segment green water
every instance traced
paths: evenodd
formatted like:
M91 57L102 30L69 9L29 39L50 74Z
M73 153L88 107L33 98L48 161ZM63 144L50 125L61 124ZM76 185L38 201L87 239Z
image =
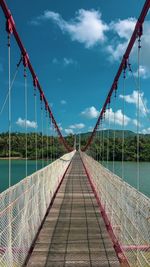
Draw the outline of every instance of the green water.
M146 195L150 197L150 163L148 163L142 162L144 163L140 163L140 191ZM132 162L125 162L124 165L124 180L131 185L136 188L137 182L137 178L136 180L137 174L137 167L136 163ZM12 179L12 185L15 184L25 177L25 160L12 160L12 176L11 181ZM1 192L8 188L8 160L0 160L0 192ZM36 171L35 160L29 160L28 163L28 175ZM115 172L117 175L121 177L122 170L122 166L121 162L115 162ZM40 159L38 162L38 169L42 168L42 162ZM113 162L109 162L109 163L108 167L111 171L113 167ZM45 167L47 163L46 161L45 161L44 162Z
M17 183L26 176L25 173L25 160L12 160L11 163L11 169L12 173L11 178L11 184L13 185ZM8 167L9 161L7 160L0 160L0 192L1 192L8 188L8 172L9 168ZM29 175L36 171L36 161L34 160L29 160L28 163L28 175ZM42 168L42 160L40 160L37 162L37 166L38 170ZM47 161L44 161L44 166L48 165L47 164Z
M140 187L140 191L146 195L146 196L150 197L150 163L148 162L143 162L141 163L140 164L140 181L139 185ZM124 180L132 186L136 188L137 188L137 164L134 162L124 162ZM122 175L122 163L120 162L115 162L115 173L119 176L121 177ZM108 167L112 172L113 168L113 162L109 162L108 165ZM106 162L104 165L106 166Z

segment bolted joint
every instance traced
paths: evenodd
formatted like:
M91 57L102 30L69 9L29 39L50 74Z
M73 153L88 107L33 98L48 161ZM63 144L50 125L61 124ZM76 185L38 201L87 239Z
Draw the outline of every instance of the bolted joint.
M46 101L45 106L45 110L47 113L48 109L48 103Z
M132 71L131 64L128 59L128 68L131 73Z
M37 87L38 83L38 79L36 75L33 79L33 86L36 87Z
M117 91L118 87L118 82L119 81L115 80L113 86L113 90Z
M123 67L124 71L127 69L127 59L128 58L124 57Z
M40 94L40 100L42 103L44 95L42 91Z
M29 57L26 51L22 56L23 60L23 64L25 68L28 67L29 59Z
M10 14L6 21L6 31L9 33L7 34L12 34L15 27L15 23L11 14L10 12Z
M137 34L138 37L140 38L143 34L143 27L142 22L141 24L138 20Z

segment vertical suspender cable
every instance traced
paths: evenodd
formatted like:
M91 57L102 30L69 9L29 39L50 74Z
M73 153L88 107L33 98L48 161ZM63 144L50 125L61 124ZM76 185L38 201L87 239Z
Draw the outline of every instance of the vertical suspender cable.
M56 161L56 157L57 147L56 138L56 134L55 127L54 128L54 157Z
M34 87L34 110L35 124L36 124L35 129L35 151L36 165L36 172L38 168L37 163L37 100L36 87Z
M101 160L102 154L101 156L102 148L102 144L101 146L102 142L102 124L100 120L99 134L99 162L101 162Z
M108 169L109 155L109 139L110 135L109 137L110 133L110 104L109 102L108 110L107 115L108 113L108 125L107 138L107 169Z
M140 186L140 177L139 162L139 143L140 139L139 132L140 116L140 54L141 44L141 40L139 36L138 45L138 89L137 87L138 92L137 107L137 189L139 192Z
M104 127L105 119L105 114L104 112L103 121L103 164L105 167L105 131Z
M123 102L122 109L123 114L122 121L122 178L124 181L124 153L125 137L124 131L125 129L125 98L124 100L125 92L125 87L126 71L126 66L124 67L123 78L123 93L122 102L123 100L122 104Z
M116 128L115 130L116 126L116 91L115 89L114 102L114 124L113 139L113 173L115 173L115 156L116 142Z
M53 133L52 128L53 130L52 126L53 128L52 120L52 118L50 123L51 135L51 164L53 160L52 161L53 148L52 149L53 143L53 139L52 135Z
M140 117L140 55L141 43L141 39L139 35L138 44L138 87L137 89L138 93L137 104L137 189L139 192L140 188L140 171L139 158L140 154L139 156L140 151L139 146L140 138L139 133ZM139 235L137 231L136 236L137 253L136 262L137 260L136 266L140 265L139 264L138 260L139 256L138 243L139 245ZM136 218L138 224L139 208L139 203L137 198L136 201Z
M48 134L48 129L49 119L47 109L46 112L46 126L47 130L46 128L47 132L47 164L48 166L48 162L49 158L48 155L49 141L48 143L49 139Z
M96 144L97 158L98 163L99 161L99 146L98 148L99 142L99 124L97 128L97 133Z
M41 106L41 146L42 152L41 150L42 154L41 152L42 160L42 169L44 166L43 151L43 96L40 96Z
M95 158L97 162L98 151L97 150L97 142L98 130L96 128L95 139Z
M9 187L11 187L11 154L11 118L12 120L11 115L11 69L10 62L11 64L10 45L10 33L8 33L8 79L9 97L9 104L8 110L9 130L9 182ZM12 226L11 222L12 218L12 213L10 208L8 211L8 222L9 220L8 226L9 224L8 233L8 237L9 241L8 244L8 248L9 254L8 252L9 260L9 264L13 263L12 262ZM11 194L9 194L9 204L11 201Z
M24 90L25 94L25 154L26 156L25 169L26 178L28 174L28 165L27 167L28 163L28 156L27 151L28 153L27 149L28 151L27 144L27 111L28 113L27 106L27 79L26 66L24 69L24 75L25 89L24 88L25 92Z
M99 151L98 147L99 141L99 127L98 125L97 134L97 142L96 140L97 147L97 161L99 161Z
M9 123L9 188L11 185L11 77L10 62L11 58L10 60L10 35L8 32L8 79L9 95L9 106L8 110L9 109L8 113L9 113L8 115L9 119L8 117Z

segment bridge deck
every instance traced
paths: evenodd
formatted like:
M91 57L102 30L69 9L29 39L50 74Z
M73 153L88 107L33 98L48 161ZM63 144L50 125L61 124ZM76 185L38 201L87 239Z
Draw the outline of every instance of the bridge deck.
M63 181L55 199L52 207L46 219L42 229L38 237L33 251L27 265L37 267L43 266L48 267L72 267L81 266L85 267L87 266L98 267L103 266L116 267L120 265L104 223L99 211L99 208L93 193L89 182L78 154L76 153L72 163Z

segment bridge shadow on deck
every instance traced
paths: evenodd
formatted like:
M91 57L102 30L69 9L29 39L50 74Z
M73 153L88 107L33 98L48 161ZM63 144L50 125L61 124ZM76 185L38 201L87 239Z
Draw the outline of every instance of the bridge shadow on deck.
M40 266L49 267L73 267L80 266L85 267L89 266L94 267L107 267L105 266L116 267L120 265L111 240L99 211L99 208L89 182L79 155L80 154L76 153L58 192L51 209L48 215L36 241L34 249L28 262L27 266L42 267Z

